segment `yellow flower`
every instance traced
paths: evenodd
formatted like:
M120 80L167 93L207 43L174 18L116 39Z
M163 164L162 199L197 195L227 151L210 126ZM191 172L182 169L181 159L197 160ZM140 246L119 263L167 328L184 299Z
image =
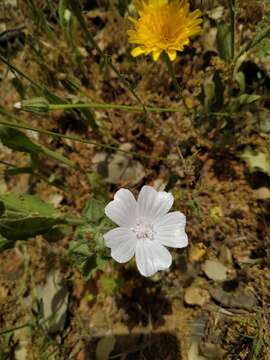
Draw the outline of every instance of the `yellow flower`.
M130 18L136 29L128 31L129 42L138 46L132 50L131 54L135 57L143 54L147 55L151 53L154 61L157 61L161 53L165 51L168 55L171 61L175 60L177 51L183 51L184 47L189 44L191 36L197 35L201 30L200 24L202 22L200 10L196 10L192 12L189 11L189 5L187 0L135 0L135 6L139 15L139 19Z

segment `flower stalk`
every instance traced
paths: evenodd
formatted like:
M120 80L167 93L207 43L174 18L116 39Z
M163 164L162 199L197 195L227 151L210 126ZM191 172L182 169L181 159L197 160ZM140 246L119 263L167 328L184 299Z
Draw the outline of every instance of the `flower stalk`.
M183 95L183 90L178 81L176 77L175 70L175 69L167 54L163 54L163 57L166 65L168 69L169 73L171 77L176 90L178 93L183 102L183 104L187 113L191 112L190 111L190 110L185 99Z
M37 114L45 114L50 111L61 110L80 109L89 108L99 110L120 110L130 112L141 112L145 111L145 108L141 106L124 105L120 104L97 103L93 102L89 103L69 103L51 104L44 98L34 98L32 99L24 100L13 105L16 109L31 112ZM164 112L182 112L183 110L178 107L146 107L147 112L157 113Z
M228 0L230 14L230 18L231 36L231 53L232 61L235 57L235 43L236 25L236 15L235 0Z
M128 89L133 96L142 107L144 112L146 113L147 111L145 106L143 102L134 90L129 83L122 75L118 69L112 62L111 57L104 53L95 40L92 34L89 30L86 23L77 0L68 0L68 3L71 9L78 21L84 33L87 40L93 47L97 52L103 60L105 64L107 64L117 76L120 81L123 85L124 87L128 88Z

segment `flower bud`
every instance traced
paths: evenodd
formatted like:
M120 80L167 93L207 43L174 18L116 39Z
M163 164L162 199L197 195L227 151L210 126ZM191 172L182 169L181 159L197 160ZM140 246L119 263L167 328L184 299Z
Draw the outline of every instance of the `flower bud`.
M41 97L35 97L37 98L28 99L14 104L14 108L22 110L33 113L39 115L47 114L49 110L49 104L48 102L45 98Z

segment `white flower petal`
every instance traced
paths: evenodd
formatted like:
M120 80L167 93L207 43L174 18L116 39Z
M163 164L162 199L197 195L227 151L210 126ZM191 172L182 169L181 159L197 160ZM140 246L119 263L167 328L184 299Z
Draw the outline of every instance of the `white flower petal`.
M133 195L129 190L125 189L119 189L114 196L114 200L109 203L105 208L105 214L114 222L118 225L125 227L132 226L137 218L137 204L135 199Z
M177 248L182 248L188 246L188 240L186 232L185 234L185 229L186 219L185 215L178 211L172 212L165 215L162 218L158 219L154 225L154 230L156 234L155 239L165 246Z
M109 231L103 235L105 242L106 246L111 247L111 255L113 259L120 263L124 263L128 261L133 257L135 253L135 249L137 240L133 232L127 228L119 227Z
M143 186L139 194L138 200L139 216L151 222L163 216L169 211L173 204L174 199L171 193L163 192L165 191L158 192L153 188L149 186Z
M172 262L172 258L169 252L166 248L156 241L148 240L141 240L143 241L138 240L137 242L135 254L136 258L136 262L139 272L143 275L148 277L154 274L160 270L164 270L169 268Z

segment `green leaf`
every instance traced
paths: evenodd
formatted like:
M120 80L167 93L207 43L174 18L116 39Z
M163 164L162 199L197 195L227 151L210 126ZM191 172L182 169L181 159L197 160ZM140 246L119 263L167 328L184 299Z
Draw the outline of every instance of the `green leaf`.
M93 193L95 197L107 199L107 188L108 186L105 181L103 176L96 171L92 171L87 173L87 177L91 186L92 193Z
M73 168L76 168L76 164L59 153L44 146L38 145L31 141L29 137L19 130L0 125L0 139L4 145L12 149L12 150L24 152L32 154L42 154Z
M242 71L238 71L234 76L234 80L238 83L240 90L241 94L242 93L245 91L246 85L245 76L243 72Z
M67 10L66 1L67 0L60 0L59 3L58 7L59 21L60 25L62 29L65 29L66 24L66 20L65 11Z
M253 94L248 94L244 93L237 97L232 99L230 103L231 112L232 111L237 111L240 107L245 106L251 105L257 101L261 100L263 98L259 95Z
M269 177L270 175L270 160L268 155L267 157L267 154L260 152L256 152L250 149L250 147L246 147L245 149L240 156L247 164L251 172L260 171L266 173Z
M82 216L88 221L92 223L95 223L99 221L105 215L104 212L105 203L101 201L91 197L87 204L82 213Z
M248 105L253 103L261 99L262 97L260 95L252 94L243 94L236 98L237 102L241 105L245 105L246 104Z
M117 292L122 284L121 285L121 280L115 275L109 274L111 275L109 275L105 273L103 274L102 274L99 281L99 285L101 289L100 292L106 295L111 295Z
M21 219L17 218L13 219L4 217L0 218L0 234L1 234L8 239L13 240L26 240L33 237L37 235L41 235L48 232L51 228L58 224L63 223L63 220L59 219L47 218L36 216L38 217L30 217L25 219L21 218Z
M260 129L261 131L266 133L270 133L270 111L263 111L259 113L260 125Z
M48 204L36 197L31 195L24 195L6 194L0 196L0 202L4 207L4 213L3 210L0 219L0 234L9 240L25 240L34 236L46 233L56 225L65 223L65 219L60 217L55 211L54 207L50 204Z
M19 151L31 153L36 153L42 151L42 150L41 146L37 145L30 140L24 133L16 129L10 128L3 126L0 125L0 139L4 145L14 150Z
M216 37L217 42L217 46L220 57L225 60L229 60L232 59L231 37L231 33L229 25L223 22L222 22L218 24L217 31L217 39Z
M72 230L71 226L61 225L56 227L51 228L48 232L44 233L43 236L48 242L56 242L63 239L66 236L70 234L71 234Z
M100 254L95 253L92 246L90 241L85 239L81 240L75 240L71 242L68 250L67 254L71 261L81 272L86 279L88 279L98 270L104 268L105 262L106 261L101 258Z
M24 194L5 194L0 196L0 200L4 205L6 211L11 211L15 213L20 213L23 217L32 216L52 217L56 217L56 213L54 208L52 204L46 203L37 197L32 195Z
M253 38L245 45L243 47L239 52L236 57L236 60L246 52L250 50L261 43L262 41L270 36L270 27L268 27L264 29L257 32Z

